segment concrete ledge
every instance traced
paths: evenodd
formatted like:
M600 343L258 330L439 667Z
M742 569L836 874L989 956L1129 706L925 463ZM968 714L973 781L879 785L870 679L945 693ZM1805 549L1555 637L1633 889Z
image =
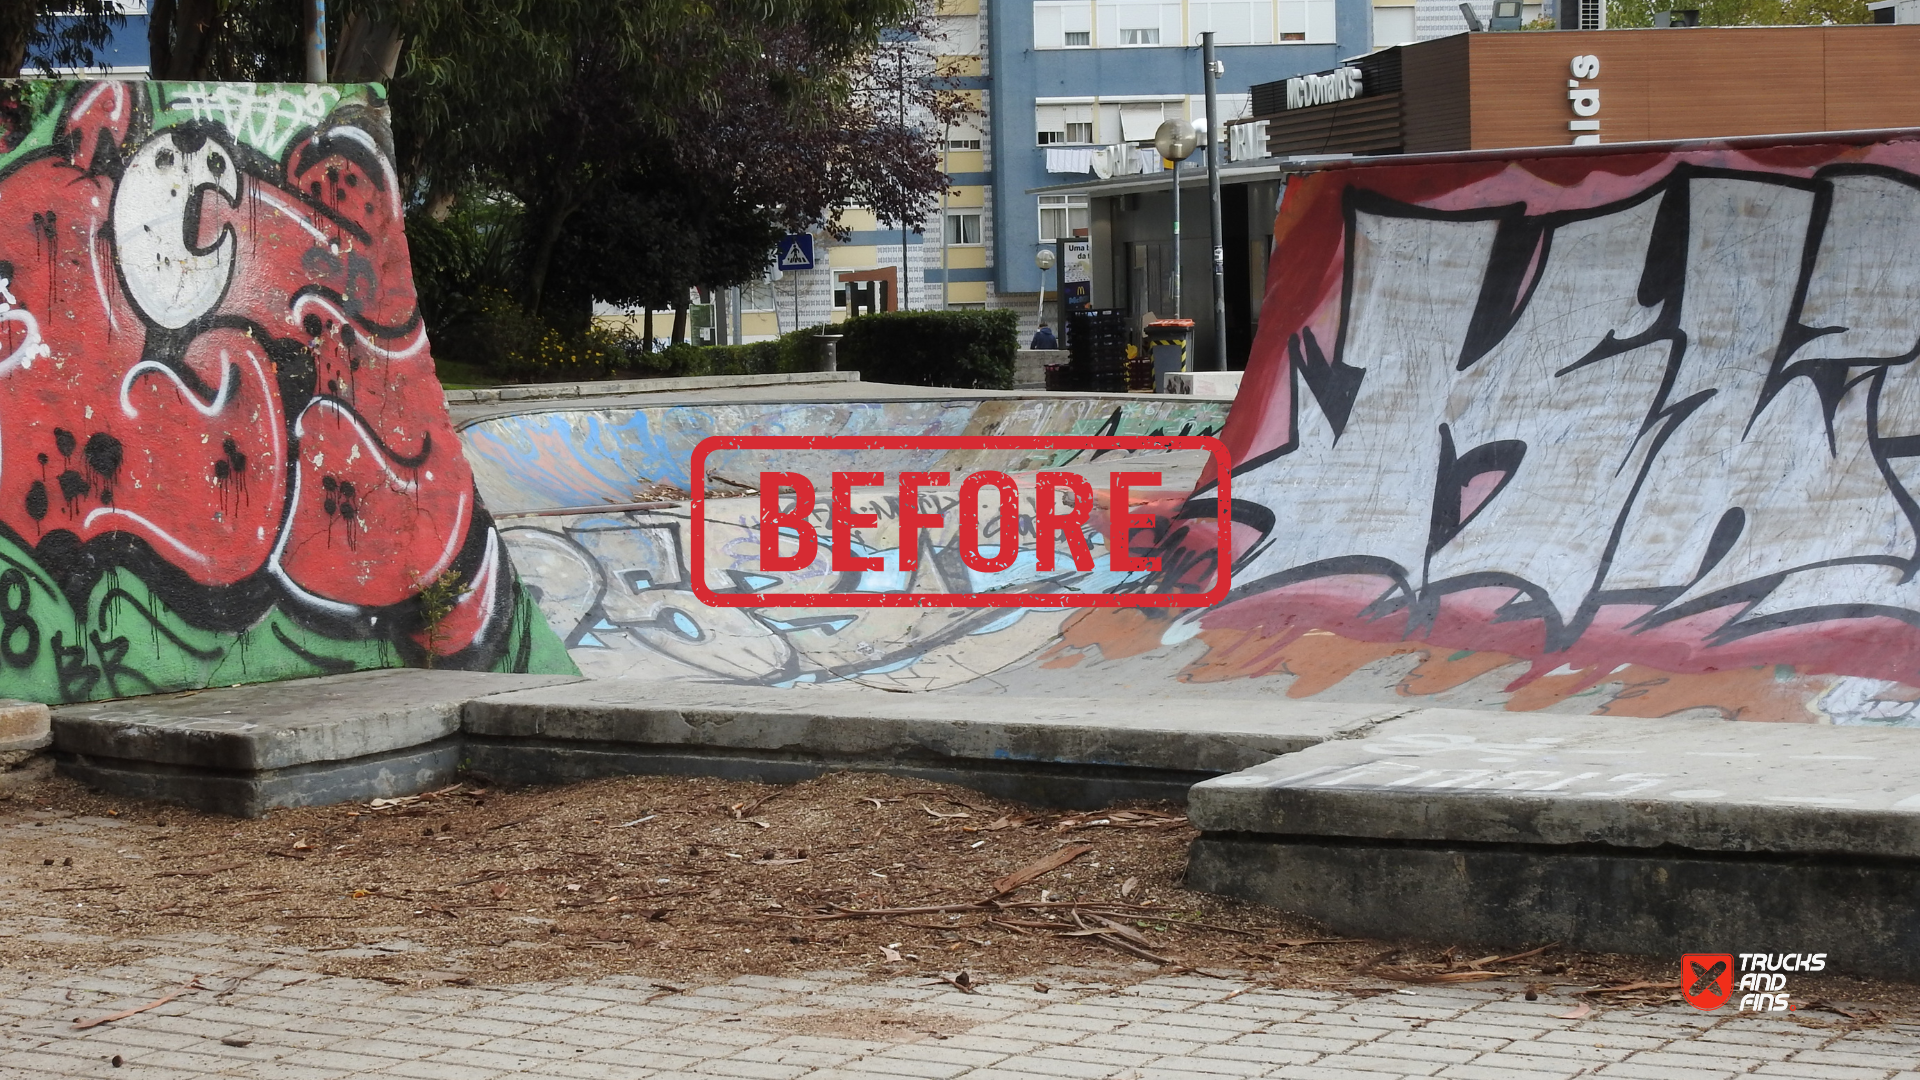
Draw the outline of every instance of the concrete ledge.
M689 746L475 739L467 740L467 767L474 774L501 785L552 785L610 776L655 775L708 776L775 784L795 783L838 770L866 770L967 787L997 797L1038 805L1093 809L1128 800L1183 801L1190 786L1214 773L1141 767L994 760L986 758L944 759L735 751Z
M525 782L624 772L720 771L720 775L748 776L739 761L753 761L768 779L775 765L797 777L836 767L949 775L955 782L1029 799L1093 805L1116 798L1179 798L1197 780L1269 760L1403 713L1390 707L1269 700L1210 700L1204 731L1162 703L1134 704L1110 700L995 697L991 699L807 689L766 690L602 679L492 696L467 705L465 730L497 768ZM547 764L508 766L505 756L515 744L540 747ZM1046 785L1020 787L1005 776L1053 777ZM1101 781L1074 796L1073 774ZM570 754L578 764L557 764Z
M1677 957L1686 952L1827 952L1828 971L1911 980L1920 977L1920 861L1710 855L1673 849L1627 852L1595 846L1548 848L1526 845L1393 844L1297 837L1207 835L1196 841L1189 852L1188 886L1281 908L1320 920L1339 933L1519 949L1554 940L1579 949Z
M458 737L446 737L425 745L343 761L318 762L301 766L254 771L220 770L63 754L60 771L96 789L130 797L189 806L200 810L245 817L257 816L272 808L368 801L430 790L456 782L463 762L463 748Z
M1332 741L1199 786L1192 794L1192 819L1202 831L1401 840L1559 845L1591 842L1626 848L1673 846L1699 851L1835 854L1920 858L1920 730L1706 721L1508 715L1454 710L1420 710L1378 725L1363 739Z
M579 680L563 676L501 675L471 672L391 669L276 683L67 706L53 711L55 748L65 754L220 770L276 770L326 761L341 761L422 745L458 733L464 703L478 696Z
M584 398L722 388L858 382L861 374L849 371L720 376L691 376L650 379L572 383L532 384L444 391L447 404L463 404Z
M270 806L355 801L420 790L450 781L459 760L458 737L464 704L484 695L577 681L574 677L393 669L276 683L67 706L53 711L54 748L64 771L104 791L250 816Z
M1684 952L1827 951L1831 970L1909 978L1920 974L1920 731L1856 727L1523 715L1421 709L1377 725L1359 738L1328 741L1253 768L1201 782L1189 795L1190 818L1204 833L1191 849L1189 884L1319 918L1337 932L1506 946L1557 940L1584 949L1674 955Z

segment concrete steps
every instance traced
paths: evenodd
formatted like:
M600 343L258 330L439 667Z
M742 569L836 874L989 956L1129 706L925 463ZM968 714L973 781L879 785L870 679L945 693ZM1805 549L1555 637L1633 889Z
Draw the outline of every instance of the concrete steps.
M1920 731L1705 721L1605 719L1424 710L1379 724L1359 739L1332 740L1244 771L1203 782L1190 792L1189 814L1204 834L1191 851L1189 884L1320 918L1342 933L1455 939L1498 946L1558 941L1586 949L1672 955L1690 952L1827 952L1830 971L1920 978Z

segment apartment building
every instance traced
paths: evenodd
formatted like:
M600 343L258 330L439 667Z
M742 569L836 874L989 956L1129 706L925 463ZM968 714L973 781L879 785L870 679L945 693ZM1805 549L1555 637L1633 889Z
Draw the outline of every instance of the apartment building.
M1031 320L1042 276L1034 261L1035 250L1060 238L1086 236L1090 227L1087 195L1060 189L1082 175L1090 184L1103 177L1164 171L1150 139L1164 118L1195 120L1205 116L1199 34L1211 30L1225 72L1218 85L1221 124L1248 115L1250 85L1321 70L1370 49L1373 17L1369 0L986 0L983 84L990 121L985 141L989 171L984 180L983 252L991 306L1020 305Z

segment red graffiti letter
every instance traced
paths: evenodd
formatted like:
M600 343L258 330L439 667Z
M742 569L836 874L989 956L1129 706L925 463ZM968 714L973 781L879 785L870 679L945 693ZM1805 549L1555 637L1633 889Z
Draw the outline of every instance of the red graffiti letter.
M1110 567L1116 571L1140 571L1157 572L1160 568L1160 559L1156 557L1135 557L1130 554L1131 534L1134 528L1151 528L1155 520L1151 514L1131 514L1129 487L1134 486L1158 486L1161 482L1161 472L1117 472L1110 475L1110 496L1109 511L1112 524L1109 539Z
M816 504L815 488L804 475L792 472L762 472L760 490L760 568L764 571L790 571L807 569L814 560L818 544L817 535L808 519ZM779 552L781 529L791 529L796 533L798 542L795 554L783 557ZM781 511L779 502L782 489L793 489L795 499L793 511Z
M1044 573L1055 569L1055 533L1062 532L1076 571L1086 572L1093 569L1094 561L1085 533L1094 500L1090 484L1078 474L1048 471L1038 473L1035 518L1037 569ZM1063 512L1056 507L1056 492L1063 487L1072 494L1072 506Z
M899 570L912 571L918 568L919 533L923 529L944 526L944 516L937 513L924 513L919 509L921 485L944 486L950 483L950 473L908 472L900 475L899 496L898 529Z
M875 486L884 482L884 474L877 472L837 472L832 473L832 568L837 572L845 572L884 569L884 559L880 557L855 557L852 552L852 528L877 528L879 518L874 514L854 514L851 509L851 488L855 486Z
M960 493L960 547L963 563L972 570L983 572L998 572L1009 568L1017 558L1019 542L1018 488L1015 480L1007 474L996 471L981 471L970 474L963 482ZM983 556L979 549L979 490L986 485L995 486L999 496L998 527L998 546L995 556L990 559Z

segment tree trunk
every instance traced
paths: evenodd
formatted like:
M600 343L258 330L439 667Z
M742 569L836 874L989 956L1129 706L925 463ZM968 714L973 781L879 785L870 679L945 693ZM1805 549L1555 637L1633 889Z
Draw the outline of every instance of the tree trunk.
M165 80L206 79L211 76L219 10L218 0L158 0L150 9L149 45L152 78Z
M378 21L358 10L349 15L335 50L335 59L330 78L333 83L386 82L393 80L403 44L397 25L390 22Z
M172 47L172 32L175 13L175 0L151 0L149 7L149 22L148 33L151 77L157 79L164 78L171 69Z
M36 5L19 0L0 6L0 78L18 78L25 63L27 45L36 17Z
M653 306L650 301L645 306L643 352L650 354L653 347L655 334Z
M685 295L681 295L675 300L673 308L674 315L671 344L677 345L685 342L687 327L689 303Z
M557 204L545 214L528 269L525 306L529 313L537 315L540 311L553 256L567 220L575 208L571 201Z

